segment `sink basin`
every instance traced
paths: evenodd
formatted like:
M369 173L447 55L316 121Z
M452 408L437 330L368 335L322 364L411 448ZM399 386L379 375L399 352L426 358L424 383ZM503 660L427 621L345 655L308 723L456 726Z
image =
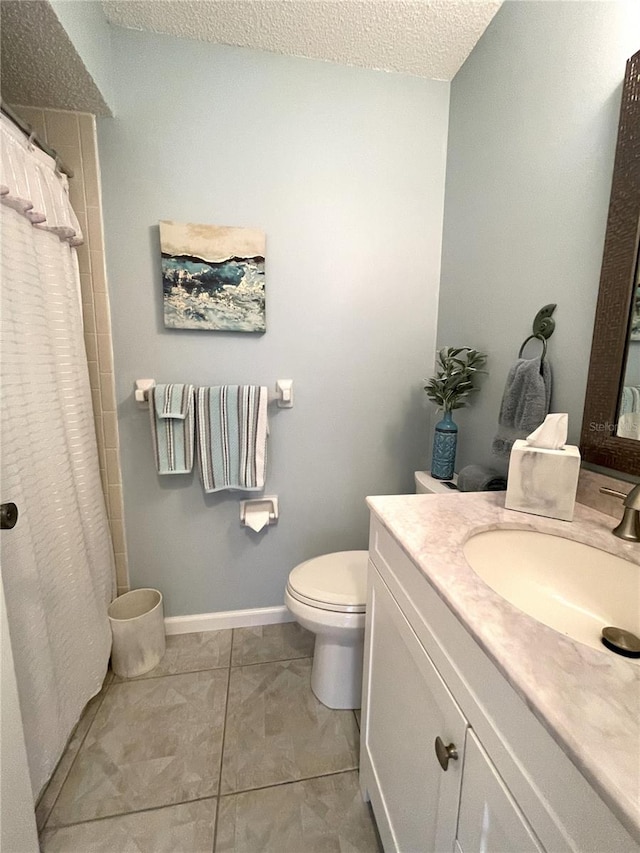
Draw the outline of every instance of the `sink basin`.
M607 626L617 626L640 637L640 567L619 557L578 542L540 532L506 529L479 532L466 542L463 549L469 565L500 596L538 621L575 640L602 651L607 651L601 643L601 630Z

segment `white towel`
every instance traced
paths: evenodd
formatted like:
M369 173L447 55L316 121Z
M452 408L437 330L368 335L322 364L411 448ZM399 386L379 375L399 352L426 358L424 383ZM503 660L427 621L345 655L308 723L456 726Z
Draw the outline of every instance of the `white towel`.
M618 422L617 437L627 438L636 440L640 440L640 412L629 412L624 414L620 415Z
M188 473L192 470L194 454L194 440L193 385L183 384L155 385L149 396L149 403L152 439L156 468L159 474L173 474Z
M198 388L196 392L196 402L200 467L203 488L206 493L227 489L258 491L264 489L266 464L267 417L268 389L264 386L216 386Z
M624 386L623 389L620 410L620 415L623 415L633 413L640 413L640 386Z

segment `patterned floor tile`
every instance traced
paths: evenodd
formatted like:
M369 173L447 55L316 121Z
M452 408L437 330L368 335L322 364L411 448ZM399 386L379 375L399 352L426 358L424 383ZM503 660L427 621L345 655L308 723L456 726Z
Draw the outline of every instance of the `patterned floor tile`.
M184 673L225 667L229 666L232 631L228 630L201 632L177 635L170 635L166 637L166 652L159 664L154 669L134 679L127 679L114 675L114 681L119 682L130 680L138 680L166 675Z
M296 622L285 623L234 629L231 665L246 665L274 661L313 657L315 635L303 628Z
M48 828L212 796L217 793L228 674L228 669L202 672L111 684L86 738L64 784L48 823Z
M213 847L216 806L216 799L207 799L174 806L101 820L58 829L45 831L41 838L41 853L197 853L211 853Z
M88 731L105 697L107 688L112 680L112 674L109 669L100 692L88 702L84 709L79 721L52 776L38 801L35 812L38 831L42 830L46 823L57 798Z
M232 668L231 673L223 763L221 793L227 793L303 779L308 777L353 769L358 766L358 729L352 712L330 710L317 700L310 689L311 660L304 659Z
M330 853L382 853L369 808L361 799L356 772L349 772L253 791L221 797L215 853Z

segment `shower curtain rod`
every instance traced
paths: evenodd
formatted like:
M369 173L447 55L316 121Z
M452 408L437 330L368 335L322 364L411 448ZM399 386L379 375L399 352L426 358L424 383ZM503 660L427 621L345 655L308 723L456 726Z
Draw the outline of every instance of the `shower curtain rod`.
M5 102L0 100L0 111L6 115L25 135L29 137L30 142L34 144L44 152L55 160L57 169L65 174L71 179L74 175L73 170L65 165L55 150L44 143L38 136L30 125L19 117Z

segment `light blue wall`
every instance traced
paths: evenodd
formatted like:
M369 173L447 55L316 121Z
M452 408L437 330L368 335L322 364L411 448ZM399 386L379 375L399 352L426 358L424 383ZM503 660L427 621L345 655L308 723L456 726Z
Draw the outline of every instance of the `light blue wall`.
M640 3L630 2L583 2L505 2L452 84L449 133L438 345L468 343L489 352L489 375L472 408L457 414L461 429L457 464L494 463L490 450L507 372L539 309L548 302L557 302L555 333L548 346L554 374L552 410L569 412L570 441L577 444L580 431L610 189L622 83L626 59L640 47ZM526 355L537 352L534 342Z
M108 106L113 109L113 96L111 38L111 28L106 19L100 0L48 0L59 20L66 31L87 70L93 79Z
M98 121L129 558L133 586L157 585L164 593L170 615L282 604L287 574L296 563L326 551L366 547L369 532L365 495L413 491L413 470L425 466L428 450L428 409L420 383L433 361L440 264L449 84L117 29L113 29L116 118ZM153 467L148 418L132 401L133 382L138 377L199 384L256 383L272 386L277 378L294 378L295 408L272 411L267 492L280 495L281 521L260 536L239 525L239 494L204 496L197 475L158 479ZM267 234L267 334L259 335L165 330L162 326L160 264L157 222L161 220L261 227Z

